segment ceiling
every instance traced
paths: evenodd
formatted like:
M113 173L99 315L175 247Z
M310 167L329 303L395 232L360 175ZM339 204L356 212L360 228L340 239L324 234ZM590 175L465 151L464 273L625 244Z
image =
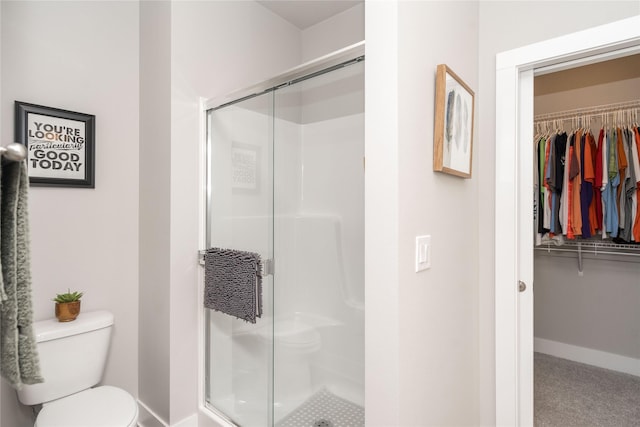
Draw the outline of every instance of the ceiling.
M301 30L305 29L359 4L364 3L364 0L350 1L352 0L257 0L258 3L275 13Z

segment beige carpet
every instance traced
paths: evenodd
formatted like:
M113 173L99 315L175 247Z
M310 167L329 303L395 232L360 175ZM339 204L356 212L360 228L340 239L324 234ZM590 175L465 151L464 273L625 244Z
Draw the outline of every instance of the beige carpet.
M559 427L584 426L613 427L640 426L640 377L634 376L562 359L539 353L534 354L534 406L535 426L540 427L555 426Z

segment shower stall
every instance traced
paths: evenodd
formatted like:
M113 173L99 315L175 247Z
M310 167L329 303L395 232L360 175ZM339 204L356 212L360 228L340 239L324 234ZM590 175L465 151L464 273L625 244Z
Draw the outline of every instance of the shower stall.
M265 269L263 276L263 315L253 324L205 308L205 405L234 426L364 426L364 59L361 45L295 69L238 98L207 104L207 184L206 245L260 253Z

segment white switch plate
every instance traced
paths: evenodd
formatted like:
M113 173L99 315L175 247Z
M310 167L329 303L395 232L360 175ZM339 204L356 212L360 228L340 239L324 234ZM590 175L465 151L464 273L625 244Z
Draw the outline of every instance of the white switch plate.
M427 269L431 267L431 235L425 235L423 236L416 236L416 251L415 271L418 272Z

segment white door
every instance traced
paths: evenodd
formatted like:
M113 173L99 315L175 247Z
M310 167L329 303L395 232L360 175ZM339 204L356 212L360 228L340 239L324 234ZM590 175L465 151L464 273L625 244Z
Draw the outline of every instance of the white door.
M496 231L495 250L496 394L496 424L507 426L533 426L533 180L533 75L548 70L566 69L640 52L640 15L623 20L499 54L496 59L496 178L495 217ZM521 281L526 287L523 292L519 291Z

